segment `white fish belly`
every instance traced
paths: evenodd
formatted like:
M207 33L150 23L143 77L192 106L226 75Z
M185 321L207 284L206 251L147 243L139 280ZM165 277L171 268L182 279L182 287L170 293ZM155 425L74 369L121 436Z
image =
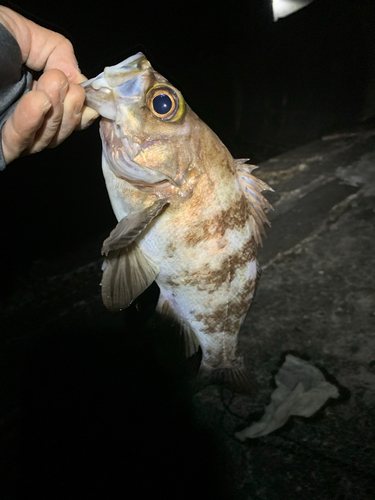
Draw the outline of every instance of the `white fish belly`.
M197 337L202 349L204 361L212 367L228 366L235 362L238 333L254 295L258 267L255 255L255 247L249 225L239 230L227 230L223 238L206 240L188 248L184 242L184 231L171 235L161 220L156 222L137 242L144 253L159 266L160 272L156 280L161 290L160 302L166 300L181 320L189 324Z

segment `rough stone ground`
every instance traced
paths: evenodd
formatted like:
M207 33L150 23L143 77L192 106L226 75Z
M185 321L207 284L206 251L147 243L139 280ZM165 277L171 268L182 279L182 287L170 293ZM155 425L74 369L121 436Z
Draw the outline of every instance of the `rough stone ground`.
M158 338L166 334L148 320L155 298L152 290L127 312L113 315L106 312L100 300L100 259L70 271L50 263L36 263L31 277L21 284L3 308L0 363L2 396L0 410L2 498L50 498L124 498L135 488L132 498L145 498L160 493L163 498L211 498L245 500L313 499L317 500L374 499L375 425L375 163L375 130L367 128L324 138L263 163L258 174L276 190L268 196L275 209L270 215L272 225L259 256L264 269L257 295L241 331L240 344L257 377L260 391L254 401L211 385L190 399L184 389L185 378L197 368L197 356L179 369ZM293 417L283 428L267 436L241 443L233 435L260 417L273 389L273 376L288 353L294 353L321 368L340 389L340 400L330 401L311 419Z

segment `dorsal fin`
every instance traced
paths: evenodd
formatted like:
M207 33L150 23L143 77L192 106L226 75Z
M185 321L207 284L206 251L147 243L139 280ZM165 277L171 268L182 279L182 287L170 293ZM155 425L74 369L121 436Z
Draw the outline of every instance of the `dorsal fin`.
M245 163L251 159L249 158L243 158L239 159L235 159L234 161L238 164L247 164Z
M264 211L266 209L272 209L271 205L265 197L260 193L266 190L274 192L272 188L268 186L265 182L252 175L250 173L258 167L254 165L248 165L244 163L248 159L235 160L238 166L236 167L241 186L250 206L250 211L254 221L253 231L254 233L256 244L262 244L261 235L265 235L264 223L271 225Z

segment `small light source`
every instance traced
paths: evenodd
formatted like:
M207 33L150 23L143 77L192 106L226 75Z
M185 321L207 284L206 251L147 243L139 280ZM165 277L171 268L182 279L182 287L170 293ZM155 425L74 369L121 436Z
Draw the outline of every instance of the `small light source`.
M301 9L310 4L314 0L272 0L273 11L274 21L276 21L280 18L283 18Z

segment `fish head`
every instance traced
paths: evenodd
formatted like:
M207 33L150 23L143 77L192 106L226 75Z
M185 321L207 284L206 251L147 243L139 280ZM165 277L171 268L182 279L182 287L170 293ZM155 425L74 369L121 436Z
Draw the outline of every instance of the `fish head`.
M101 122L101 133L103 145L103 153L111 170L115 176L125 180L141 190L145 190L157 186L180 188L184 184L189 183L194 166L197 145L193 135L197 133L197 122L201 122L186 104L181 93L162 76L156 72L143 54L139 53L114 66L106 67L100 75L82 84L86 92L86 104L98 112L103 118Z

